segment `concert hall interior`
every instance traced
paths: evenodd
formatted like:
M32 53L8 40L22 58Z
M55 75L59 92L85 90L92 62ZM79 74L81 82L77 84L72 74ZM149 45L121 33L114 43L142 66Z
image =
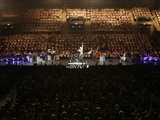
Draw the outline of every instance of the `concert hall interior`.
M0 120L91 120L160 120L160 83L159 81L160 75L160 1L158 0L0 0Z

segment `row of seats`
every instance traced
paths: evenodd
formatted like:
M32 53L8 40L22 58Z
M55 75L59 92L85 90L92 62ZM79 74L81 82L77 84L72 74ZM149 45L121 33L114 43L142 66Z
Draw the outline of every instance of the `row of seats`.
M0 13L0 17L3 18L13 18L20 17L21 13L21 11L19 10L8 10L4 11L1 11Z
M11 35L8 37L6 39L4 43L5 50L2 52L4 52L3 54L9 55L13 55L19 53L17 54L22 53L23 53L27 51L34 51L38 52L45 51L46 49L46 45L47 47L46 43L47 43L46 41L48 36L47 36L44 34L19 34L15 35Z
M91 9L91 19L92 31L131 31L131 17L129 16L129 12L124 9L121 9L117 11L113 9L100 9L102 10L95 9Z
M159 50L159 55L160 53L160 46L159 48L160 44L160 39L159 41L160 37L160 34L155 32L152 36L154 40L153 41L152 43L155 47L158 52Z
M94 32L103 31L123 31L127 32L132 30L131 28L131 24L132 16L129 14L132 13L134 18L135 19L139 17L151 17L153 16L150 9L149 8L139 7L135 7L131 9L131 11L124 9L114 10L116 9L70 9L66 9L66 18L73 16L77 16L78 17L83 16L86 20L90 20L91 22L92 31ZM17 22L20 22L22 31L37 32L49 32L55 32L59 31L59 33L62 29L62 22L64 9L50 9L46 10L41 8L38 9L29 9L22 11L15 10L11 11L12 10L2 12L0 13L1 19L6 18L16 18ZM157 15L156 19L159 19L158 15L158 11L157 9L156 14Z
M135 7L131 9L132 13L134 17L134 19L137 19L139 17L151 17L152 15L151 10L149 8L145 7Z
M44 33L42 32L46 33L59 32L61 32L62 28L62 23L61 22L58 22L54 23L43 23L39 24L41 23L35 24L30 23L32 24L21 24L21 32L30 32L33 33L40 32Z
M158 10L156 10L154 11L156 19L157 19L159 27L160 27L160 9Z
M84 18L88 17L86 16L87 12L86 14L86 9L71 9L67 8L66 11L66 18L73 17L71 16L79 17L83 16Z
M40 9L36 9L34 10L31 9L27 10L24 14L24 15L21 19L21 31L24 32L59 32L61 31L62 23L62 9L52 9L46 10Z
M133 34L129 33L131 34L17 34L11 35L6 38L6 40L0 40L4 42L4 44L0 46L2 47L5 53L2 52L2 54L9 53L14 54L12 53L21 52L19 53L28 52L43 52L54 47L54 49L58 50L60 55L62 56L66 56L66 57L78 50L82 43L83 41L84 47L84 53L86 53L91 50L92 47L94 50L98 49L101 53L102 54L108 57L111 56L116 58L119 54L123 54L125 52L137 54L143 54L147 51L150 51L151 54L157 54L155 47L152 45L152 41L153 41L148 35L144 34Z
M62 23L62 9L50 9L46 10L41 8L38 9L29 9L22 11L15 10L11 11L12 10L5 11L0 13L1 17L2 20L7 18L9 19L14 18L15 21L13 22L20 23L19 27L21 28L21 32L59 32L61 31Z
M25 11L23 17L21 17L22 21L22 22L27 23L25 22L29 23L27 22L32 23L53 23L58 21L61 22L62 20L62 9L51 9L47 10L41 9L27 9L29 10Z

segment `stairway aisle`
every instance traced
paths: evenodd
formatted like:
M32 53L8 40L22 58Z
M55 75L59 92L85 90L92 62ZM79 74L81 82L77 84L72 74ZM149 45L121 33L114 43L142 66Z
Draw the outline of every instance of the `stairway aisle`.
M69 31L69 26L66 20L66 9L63 9L62 18L62 23L63 21L62 26L62 33L68 33Z
M84 33L91 33L91 22L89 21L85 21L84 28Z

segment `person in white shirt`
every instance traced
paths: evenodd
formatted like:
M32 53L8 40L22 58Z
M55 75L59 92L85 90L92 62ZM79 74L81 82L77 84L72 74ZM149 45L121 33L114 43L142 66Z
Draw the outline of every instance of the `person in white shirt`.
M83 42L82 45L79 49L78 51L79 53L79 61L82 61L83 59Z

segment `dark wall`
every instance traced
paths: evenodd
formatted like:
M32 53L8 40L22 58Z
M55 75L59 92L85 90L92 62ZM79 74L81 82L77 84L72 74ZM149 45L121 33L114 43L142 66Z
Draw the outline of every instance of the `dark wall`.
M160 1L158 0L0 0L1 8L1 10L12 9L18 9L35 8L41 8L39 7L48 8L62 8L66 7L75 8L107 8L105 7L112 8L131 8L135 6L141 6L145 7L146 6L152 8L154 7L155 3L154 1Z
M154 9L160 9L160 0L154 0Z

